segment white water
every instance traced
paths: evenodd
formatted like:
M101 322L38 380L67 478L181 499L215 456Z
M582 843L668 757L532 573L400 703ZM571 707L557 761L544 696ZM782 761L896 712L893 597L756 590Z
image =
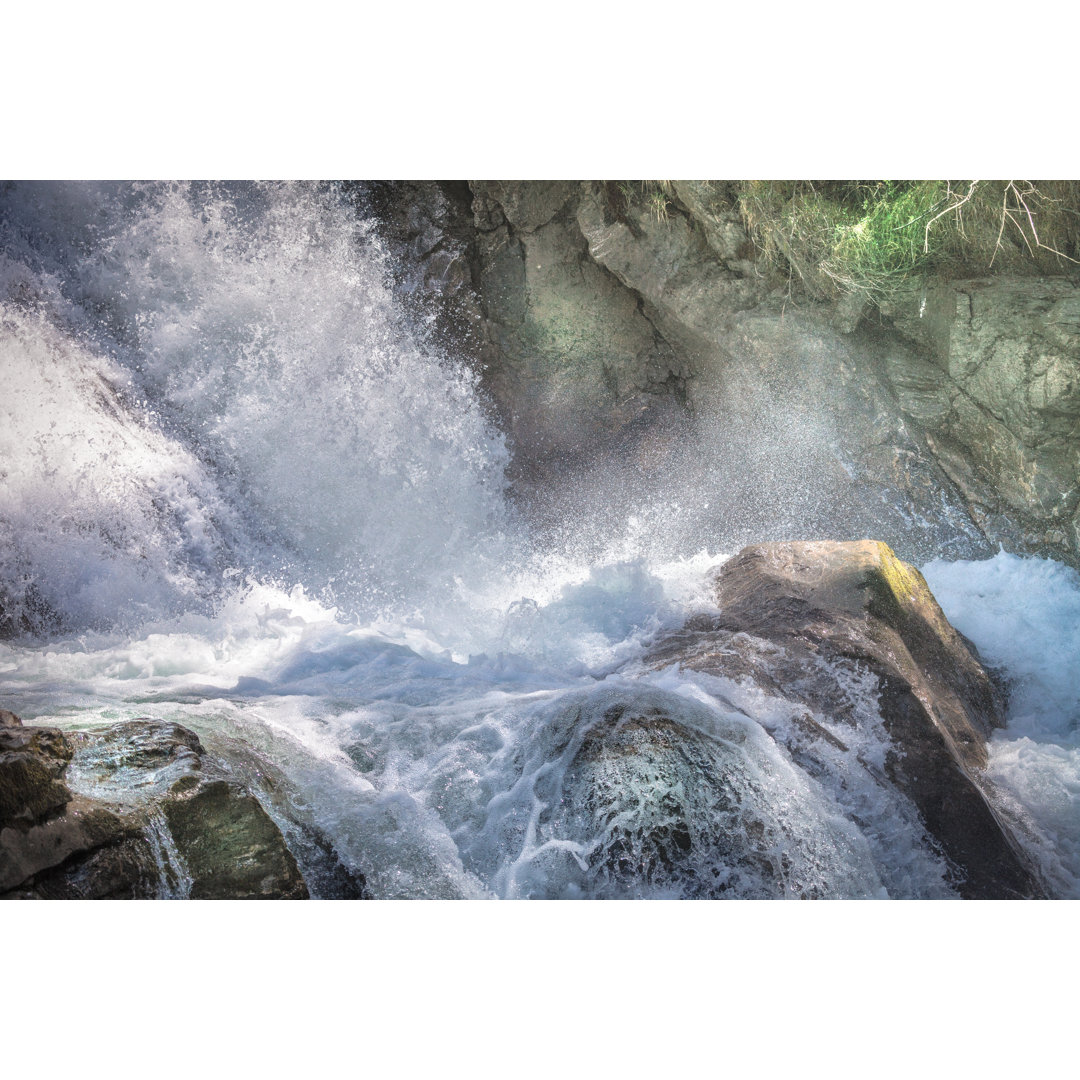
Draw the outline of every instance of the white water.
M186 724L239 770L261 761L285 775L288 816L318 830L376 897L787 896L951 896L944 869L906 801L877 780L887 747L870 687L851 685L865 733L842 750L807 733L794 706L730 682L673 670L634 674L632 663L656 633L709 606L703 574L724 552L689 552L666 543L662 498L647 522L630 520L583 559L568 521L565 547L539 550L505 499L503 440L486 419L473 376L433 351L397 311L376 237L332 192L310 186L20 185L2 190L0 278L2 616L24 635L0 645L0 703L31 721L80 726L147 715ZM999 657L1031 690L1014 697L1014 729L994 743L993 773L1063 895L1077 894L1075 689L1036 646ZM982 646L982 627L1023 609L1032 641L1073 616L1080 586L1060 568L1035 611L1020 602L1035 560L1015 560L988 620L979 604L967 630L960 602L978 591L987 563L935 567L946 611Z
M991 739L988 775L1000 788L1003 803L1031 828L1030 845L1038 854L1042 870L1061 896L1080 899L1080 574L1051 560L1018 557L1003 552L983 562L933 563L924 568L925 577L952 623L976 643L984 660L1005 670L1011 678L1011 698L1007 727Z

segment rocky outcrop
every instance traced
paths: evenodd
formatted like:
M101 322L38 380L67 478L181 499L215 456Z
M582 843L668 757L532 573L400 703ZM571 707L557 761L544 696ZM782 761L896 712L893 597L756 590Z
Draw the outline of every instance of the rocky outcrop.
M492 358L485 375L524 470L546 470L554 460L583 460L641 420L643 413L678 409L682 385L688 371L642 309L641 300L592 257L576 217L583 196L580 182L472 182L477 233L475 278L482 301Z
M1072 280L1005 277L984 280L934 281L905 291L883 307L898 331L919 346L915 354L894 351L887 373L903 411L923 427L931 448L989 534L1008 536L1014 546L1074 561L1080 549L1080 283Z
M982 555L993 549L919 431L901 415L884 373L882 345L872 334L852 339L841 332L835 311L823 305L794 304L785 285L757 271L751 246L725 185L675 181L665 217L603 184L472 183L479 236L477 280L497 361L488 361L490 384L512 432L517 463L533 462L545 482L574 468L614 462L631 485L661 473L680 473L697 491L721 483L726 512L716 524L728 546L790 531L793 511L801 529L883 535L914 558ZM567 486L582 491L581 477L571 477Z
M1003 722L1003 697L970 645L948 623L919 572L898 559L885 544L865 541L845 544L826 542L763 544L747 548L722 566L714 581L720 615L698 619L656 646L650 662L658 668L676 662L686 668L750 683L769 693L805 703L813 712L804 722L835 743L812 714L856 726L868 722L853 705L851 683L868 675L877 682L878 710L890 743L880 780L897 788L915 806L928 834L950 860L956 891L968 898L1042 897L1044 889L1011 834L987 801L980 774L986 763L985 738Z
M196 734L177 724L141 719L91 731L63 732L54 728L24 727L16 716L6 712L0 732L0 898L78 899L184 897L211 899L304 899L309 892L281 832L256 798L207 755Z
M427 289L457 352L475 362L514 449L514 474L520 482L548 483L580 466L649 459L655 468L668 469L665 447L713 439L698 452L731 464L733 478L756 472L767 488L758 498L775 505L803 499L818 515L802 527L880 535L911 557L981 557L1003 543L1014 551L1044 553L1080 566L1080 412L1080 312L1076 279L1003 276L913 286L875 309L862 298L826 302L813 299L757 261L728 183L672 180L653 204L637 182L471 181L468 211L463 184L382 184L381 212L402 253L418 268L411 288ZM751 441L770 444L766 462L741 461L739 447Z

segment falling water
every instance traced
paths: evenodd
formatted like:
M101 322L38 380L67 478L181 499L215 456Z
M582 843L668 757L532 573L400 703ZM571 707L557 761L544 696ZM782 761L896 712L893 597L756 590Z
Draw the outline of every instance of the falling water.
M801 767L804 733L790 704L732 682L678 671L640 672L632 665L656 635L711 607L703 573L731 551L686 546L659 488L653 509L582 545L571 516L542 544L506 496L507 451L471 372L438 349L396 303L379 237L332 186L280 184L17 184L0 189L0 351L5 391L0 407L0 613L8 639L0 644L1 703L29 721L81 728L147 714L184 724L239 771L255 760L284 778L276 820L318 837L379 897L952 896L946 869L907 800L877 780L888 745L871 686L851 685L864 720L862 741L821 748L814 771ZM1065 895L1078 895L1077 845L1055 839L1075 797L1074 722L1024 719L1050 675L1004 648L998 660L1030 683L1031 694L1014 698L1015 737L994 745L991 771ZM935 570L947 612L982 579L986 564L952 564ZM1042 641L1061 613L1049 603L1030 613L1029 640ZM1062 718L1077 706L1066 690L1047 711ZM1018 581L1034 563L1015 559L1003 578ZM1058 596L1080 597L1080 584L1064 575ZM183 894L183 875L173 867L171 892ZM1042 775L1066 794L1046 796ZM1034 774L1017 761L1038 758Z

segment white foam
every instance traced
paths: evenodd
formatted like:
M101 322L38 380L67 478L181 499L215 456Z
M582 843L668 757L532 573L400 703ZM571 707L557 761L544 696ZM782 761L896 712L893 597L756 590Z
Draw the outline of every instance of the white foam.
M135 603L142 618L183 610L173 594L213 590L230 567L304 586L364 613L449 597L501 555L505 448L480 408L475 376L424 347L396 310L381 249L351 207L313 185L57 185L18 185L6 197L3 240L11 253L0 280L5 381L5 448L15 466L0 509L14 561L4 580L31 579L67 628L101 625L108 612ZM29 598L13 596L9 607L28 606Z
M1003 669L1009 678L1011 695L1007 728L992 738L987 776L998 786L1008 807L1032 828L1031 846L1039 858L1044 872L1063 895L1080 899L1080 574L1052 560L1012 555L1002 551L992 559L974 562L933 562L922 571L950 621L976 644L984 660Z
M569 494L554 543L540 551L504 498L504 441L486 419L474 376L431 348L396 307L383 252L367 225L331 191L310 185L49 184L6 187L0 229L0 350L5 392L0 401L0 577L5 618L45 633L0 647L0 703L32 721L80 726L150 715L188 725L238 772L279 771L279 813L318 828L377 896L950 895L943 867L907 803L879 779L887 745L871 687L850 679L863 722L841 750L783 701L734 683L671 670L632 678L629 667L656 635L713 606L705 571L724 557L701 546L762 528L798 533L829 500L835 423L794 412L783 429L752 410L728 431L724 410L703 410L695 442L673 447L665 470L599 474ZM1033 842L1064 893L1080 875L1075 807L1079 589L1064 568L1002 556L990 563L926 568L947 612L1018 680L1010 730L992 745L991 777L1033 823ZM635 753L582 748L604 724ZM759 479L776 468L783 505L768 506Z

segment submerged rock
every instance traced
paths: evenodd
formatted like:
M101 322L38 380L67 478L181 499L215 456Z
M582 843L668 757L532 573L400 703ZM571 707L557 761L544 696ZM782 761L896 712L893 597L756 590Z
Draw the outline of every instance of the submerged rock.
M714 580L720 615L698 619L657 645L649 660L655 668L678 662L685 668L750 683L771 694L804 703L820 715L857 727L865 722L853 705L851 679L868 676L877 682L879 716L891 742L880 781L896 786L914 805L929 835L951 862L955 890L967 898L1023 898L1044 896L1043 887L1008 829L987 801L980 773L987 761L985 740L995 727L1004 726L1002 695L971 647L949 624L921 575L880 542L863 541L854 543L806 542L764 544L748 547L721 567Z
M505 884L510 895L554 897L724 899L778 899L871 898L885 895L869 847L857 828L822 801L811 780L786 762L760 726L742 716L654 687L626 686L587 691L559 707L537 733L532 759L522 763L528 801L501 807L500 834L509 842L523 819L541 807L533 836L514 861Z
M189 897L209 899L304 899L309 892L280 830L256 798L207 755L196 734L177 724L141 719L94 731L62 732L54 728L26 727L8 713L0 730L0 898L76 899Z

